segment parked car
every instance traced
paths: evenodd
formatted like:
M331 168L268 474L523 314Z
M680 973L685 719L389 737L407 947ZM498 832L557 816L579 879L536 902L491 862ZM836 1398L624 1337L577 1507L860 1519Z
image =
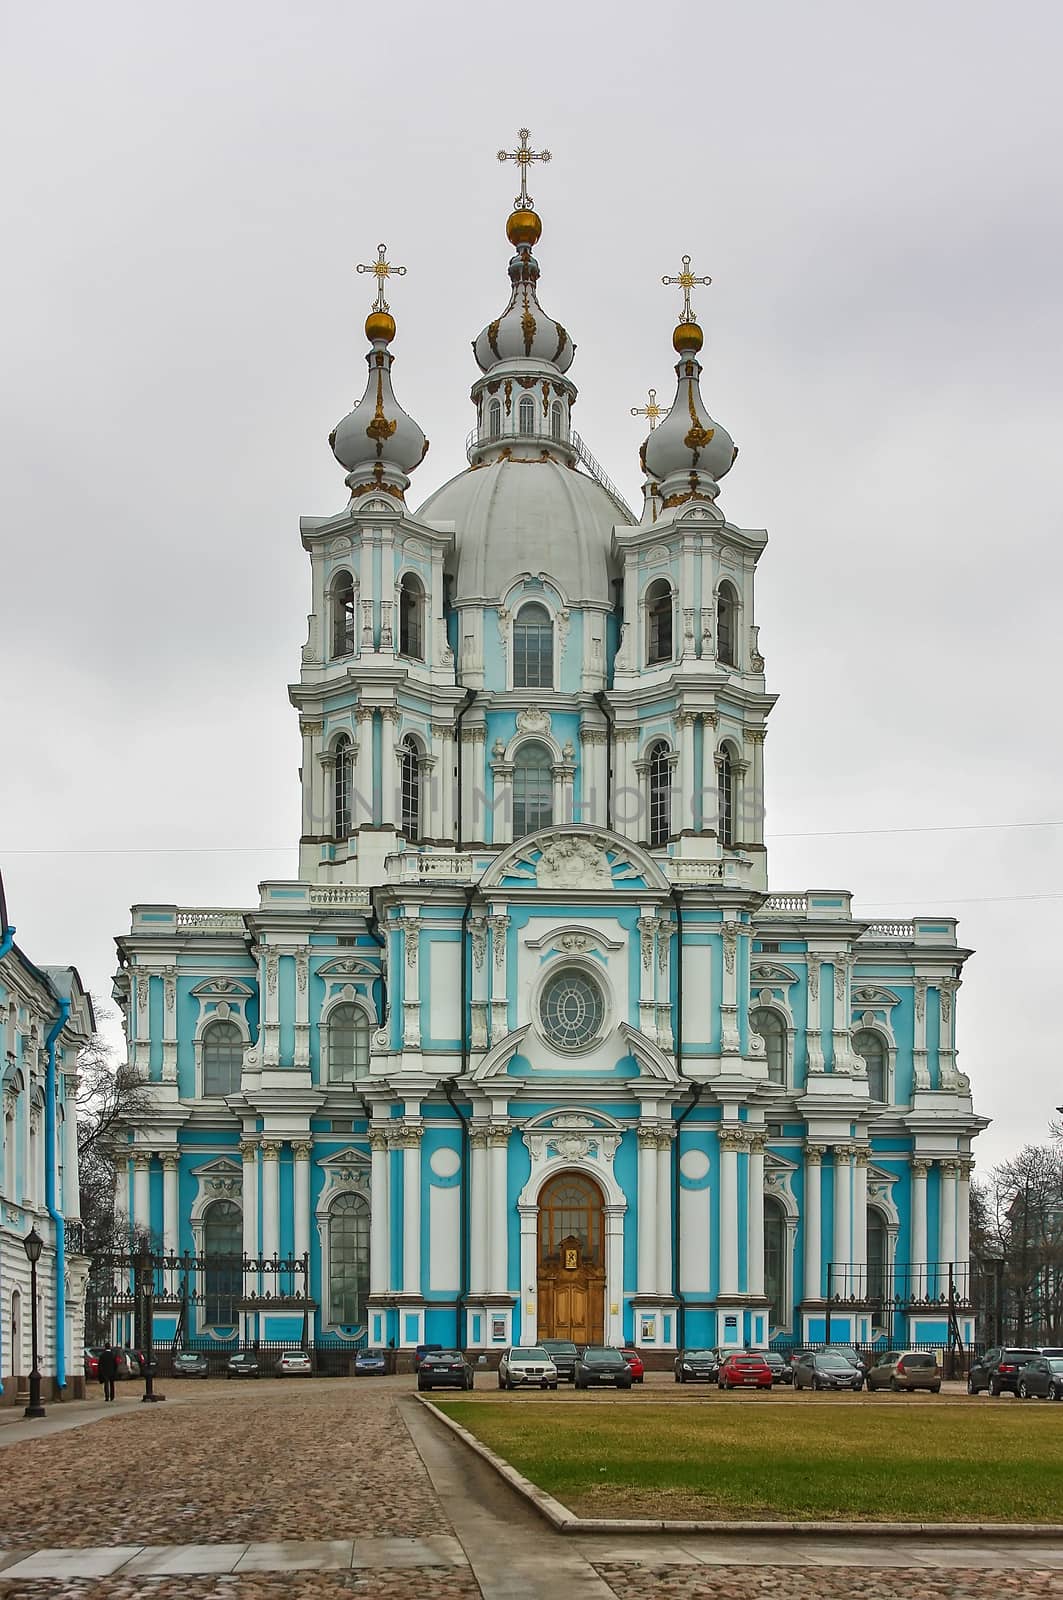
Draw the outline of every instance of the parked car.
M209 1363L205 1355L191 1351L181 1351L174 1355L172 1363L172 1376L177 1377L209 1377Z
M414 1360L414 1370L418 1371L426 1354L440 1351L444 1347L439 1343L429 1343L416 1346Z
M1046 1398L1056 1401L1063 1400L1063 1356L1049 1356L1041 1355L1028 1362L1020 1371L1017 1391L1019 1399Z
M779 1352L767 1350L751 1352L764 1358L771 1371L773 1383L792 1383L792 1372L788 1362Z
M1051 1358L1056 1357L1063 1358L1063 1347L1039 1347L1039 1351L1040 1355Z
M143 1353L130 1347L115 1348L118 1378L138 1379L143 1375L146 1364L146 1359Z
M355 1357L354 1368L354 1376L373 1375L384 1375L387 1370L387 1352L382 1349L366 1349L358 1351Z
M994 1347L972 1360L967 1381L967 1394L974 1395L987 1391L995 1397L1007 1392L1016 1396L1021 1369L1030 1361L1040 1356L1040 1350L1028 1347Z
M771 1369L762 1355L748 1352L736 1352L727 1356L719 1367L718 1386L722 1391L740 1387L771 1388L773 1381Z
M582 1353L576 1366L574 1383L577 1389L585 1389L594 1385L611 1384L620 1389L630 1389L633 1381L630 1368L619 1350L611 1347L595 1347L589 1346Z
M313 1366L310 1356L302 1350L290 1350L282 1353L275 1366L275 1370L278 1376L313 1376Z
M84 1373L86 1381L98 1381L98 1360L103 1347L85 1347L83 1351Z
M790 1381L793 1382L793 1376L794 1370L799 1361L814 1353L814 1352L806 1347L795 1347L788 1352L787 1360L790 1371Z
M874 1360L868 1371L866 1380L869 1391L887 1387L895 1391L909 1391L921 1388L938 1395L941 1389L942 1376L935 1354L925 1352L892 1350L884 1352Z
M845 1344L830 1344L822 1347L822 1353L835 1353L840 1355L849 1362L861 1375L861 1387L866 1377L869 1365L869 1361L856 1346Z
M715 1382L718 1376L720 1361L718 1353L711 1349L688 1349L680 1352L674 1359L674 1376L676 1382L703 1381Z
M806 1352L793 1368L793 1380L795 1389L810 1388L814 1390L859 1390L863 1384L863 1373L841 1354L829 1351Z
M226 1376L228 1380L234 1377L241 1378L260 1378L258 1358L250 1351L235 1353L226 1364Z
M498 1387L511 1390L519 1386L528 1386L557 1389L559 1371L543 1346L511 1347L502 1352L498 1369Z
M641 1356L638 1351L630 1347L622 1347L621 1353L629 1368L634 1383L642 1384L644 1380L644 1364Z
M425 1353L417 1374L417 1386L420 1391L428 1390L438 1387L453 1387L466 1390L474 1389L474 1371L460 1350L442 1350Z
M549 1339L541 1341L541 1347L545 1350L557 1369L559 1381L574 1382L576 1364L578 1359L578 1349L573 1341Z

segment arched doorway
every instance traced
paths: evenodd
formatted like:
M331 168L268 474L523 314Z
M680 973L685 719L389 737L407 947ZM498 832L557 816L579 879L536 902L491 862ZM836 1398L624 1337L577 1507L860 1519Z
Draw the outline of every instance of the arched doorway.
M557 1175L544 1186L539 1197L538 1236L538 1338L570 1339L578 1344L601 1344L604 1339L605 1315L605 1261L603 1195L595 1180L571 1170Z

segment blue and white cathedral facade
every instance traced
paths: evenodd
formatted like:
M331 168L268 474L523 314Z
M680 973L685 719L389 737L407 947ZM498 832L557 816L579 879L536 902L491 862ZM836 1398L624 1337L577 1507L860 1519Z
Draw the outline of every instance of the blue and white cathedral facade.
M737 449L706 406L686 267L673 402L642 445L643 507L632 514L574 430L573 340L539 305L538 220L523 189L509 223L508 304L475 339L469 467L411 511L406 495L428 443L392 389L394 322L382 295L389 269L381 249L364 396L330 436L349 497L338 513L301 521L313 599L298 681L288 689L302 735L302 832L297 880L263 882L254 909L136 905L116 981L132 1061L150 1081L153 1106L130 1136L127 1202L131 1221L174 1261L155 1336L288 1341L409 1346L431 1340L483 1351L548 1335L646 1348L824 1339L858 1340L945 1341L949 1279L963 1337L970 1338L967 1201L973 1136L983 1127L955 1055L955 1012L965 951L945 916L876 923L854 916L847 890L770 891L763 830L765 733L772 706L755 619L755 580L767 534L728 523L718 499ZM309 1273L269 1274L262 1262L307 1258ZM208 1265L235 1253L256 1264L237 1273Z

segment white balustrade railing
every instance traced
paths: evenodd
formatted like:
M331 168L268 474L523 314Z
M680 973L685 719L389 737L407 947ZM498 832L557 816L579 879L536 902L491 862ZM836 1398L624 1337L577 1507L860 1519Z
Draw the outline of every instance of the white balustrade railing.
M909 921L884 921L870 923L861 937L868 940L875 940L884 938L912 940L915 936L915 925Z
M769 895L757 912L757 916L777 915L806 914L808 909L808 899L807 894L787 893Z
M186 933L203 932L245 932L245 913L228 910L208 908L181 908L176 911L175 920L177 927Z
M340 909L370 909L371 898L369 889L347 885L319 885L308 887L308 896L310 905L320 908L333 907Z

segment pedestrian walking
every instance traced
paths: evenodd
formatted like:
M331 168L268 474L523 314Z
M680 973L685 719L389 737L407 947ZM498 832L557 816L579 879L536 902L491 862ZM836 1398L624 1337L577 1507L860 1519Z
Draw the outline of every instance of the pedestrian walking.
M115 1401L115 1383L118 1367L117 1355L114 1349L108 1345L103 1348L99 1354L97 1372L99 1381L103 1387L105 1401Z

